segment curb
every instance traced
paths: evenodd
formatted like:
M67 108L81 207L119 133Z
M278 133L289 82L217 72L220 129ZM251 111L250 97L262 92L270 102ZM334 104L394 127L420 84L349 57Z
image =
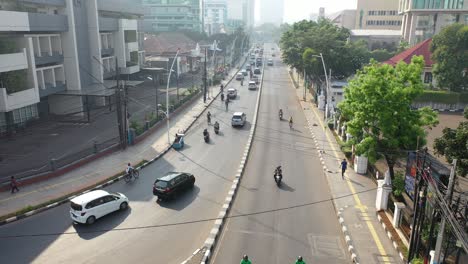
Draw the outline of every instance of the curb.
M343 234L352 262L358 264L359 260L356 252L354 246L353 241L344 220L342 213L348 206L337 209L338 205L337 205L335 200L333 198L333 206L337 214L338 220L341 227L341 230ZM320 162L328 184L329 186L328 178L327 173L328 175L328 169L325 163L325 159L323 156L324 152L321 148L314 132L313 131L313 125L306 115L307 127L309 131L314 142L315 147L317 151ZM298 88L292 76L292 72L288 71L289 76L296 89ZM298 101L302 101L298 98L297 96Z
M248 158L252 145L253 137L255 133L256 129L257 120L263 86L264 75L264 71L265 63L263 63L262 68L262 76L259 91L255 108L255 112L254 117L252 121L252 127L250 131L249 136L241 162L238 170L234 180L223 205L217 217L208 237L205 242L202 248L206 250L204 255L201 261L201 264L209 263L210 258L211 254L215 247L224 224L227 218L228 213L232 205L236 195L240 181L243 175Z
M121 180L127 175L123 174L113 179L109 180L104 183L97 186L91 188L78 194L71 195L61 200L27 212L20 215L14 216L1 221L0 222L0 226L23 219L30 216L34 215L47 210L58 206L68 202L74 198L82 194L95 190L103 188ZM203 110L196 116L194 118L190 124L183 131L184 133L190 129L198 119L206 110L216 99L219 96L220 92L220 91L214 96L212 100L205 105ZM146 167L154 162L160 158L169 151L172 147L172 145L168 146L160 153L157 156L143 164L135 168L136 170L140 170ZM236 74L235 74L226 82L225 87L234 79ZM242 63L243 66L247 59ZM251 141L251 137L249 137L249 142ZM263 74L262 76L262 84L263 82ZM256 118L255 116L254 122L256 122ZM237 73L240 69L235 72ZM250 144L247 145L250 147ZM258 99L257 102L258 105Z
M351 257L352 262L357 264L359 263L358 258L353 245L353 242L349 233L348 229L342 216L342 212L348 207L347 204L344 208L340 208L338 211L337 215L339 223L340 223L342 232L345 238L346 243L348 247L348 251Z
M403 253L400 249L397 242L394 239L389 229L383 221L381 216L379 215L379 211L376 211L377 218L379 222L380 223L387 234L387 236L392 242L392 244L396 251L397 251L400 258L404 263L405 259L405 258ZM394 226L390 227L393 228L393 227Z

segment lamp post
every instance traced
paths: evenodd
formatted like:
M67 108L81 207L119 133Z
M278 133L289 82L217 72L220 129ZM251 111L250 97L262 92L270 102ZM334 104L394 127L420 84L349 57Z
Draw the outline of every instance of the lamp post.
M170 137L169 133L170 133L169 129L170 131L169 110L169 94L170 78L173 71L173 67L178 56L180 51L180 47L177 51L173 61L171 67L169 71L167 83L166 92L166 111L167 129L167 134L168 142L169 146L171 144Z
M311 55L314 57L320 57L322 62L323 67L326 81L325 98L325 106L324 117L324 121L326 118L328 105L328 101L327 100L328 96L329 82L327 73L326 68L323 57L323 55L321 52L320 55Z

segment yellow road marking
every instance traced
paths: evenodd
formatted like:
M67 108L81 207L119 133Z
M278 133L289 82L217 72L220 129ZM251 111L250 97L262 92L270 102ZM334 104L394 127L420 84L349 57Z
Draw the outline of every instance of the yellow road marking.
M383 262L390 262L390 260L387 256L387 254L377 234L373 224L369 221L365 221L370 232L382 257ZM366 214L367 216L366 206L361 203L359 196L356 191L353 185L349 180L348 177L345 177L346 181L354 199L356 203L356 207L360 210L362 214ZM336 158L339 158L339 155L326 130L324 132L328 142L330 145ZM320 124L323 130L324 125L321 119L313 107L311 108Z

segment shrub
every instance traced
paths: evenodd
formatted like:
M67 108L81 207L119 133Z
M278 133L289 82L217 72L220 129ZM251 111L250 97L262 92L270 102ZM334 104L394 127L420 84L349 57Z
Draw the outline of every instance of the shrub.
M422 259L418 258L414 258L413 260L412 258L411 264L423 264L424 262Z
M431 102L438 103L451 104L464 103L468 103L468 93L454 93L456 92L429 90L425 90L422 94L415 99L416 102Z
M405 178L403 174L404 173L398 172L395 174L395 178L393 180L393 194L397 197L401 197L403 193L405 190Z

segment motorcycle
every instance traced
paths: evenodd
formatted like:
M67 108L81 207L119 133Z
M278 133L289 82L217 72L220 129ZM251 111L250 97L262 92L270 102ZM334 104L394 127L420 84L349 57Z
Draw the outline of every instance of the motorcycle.
M281 112L279 112L279 119L282 120L283 118L283 113Z
M209 141L209 133L206 128L203 133L204 137L204 140L207 144Z
M215 123L214 130L215 134L219 134L219 128L220 130L219 125L218 123L218 125L216 124Z
M274 177L276 183L278 187L280 187L282 178L283 177L279 174L275 174Z

